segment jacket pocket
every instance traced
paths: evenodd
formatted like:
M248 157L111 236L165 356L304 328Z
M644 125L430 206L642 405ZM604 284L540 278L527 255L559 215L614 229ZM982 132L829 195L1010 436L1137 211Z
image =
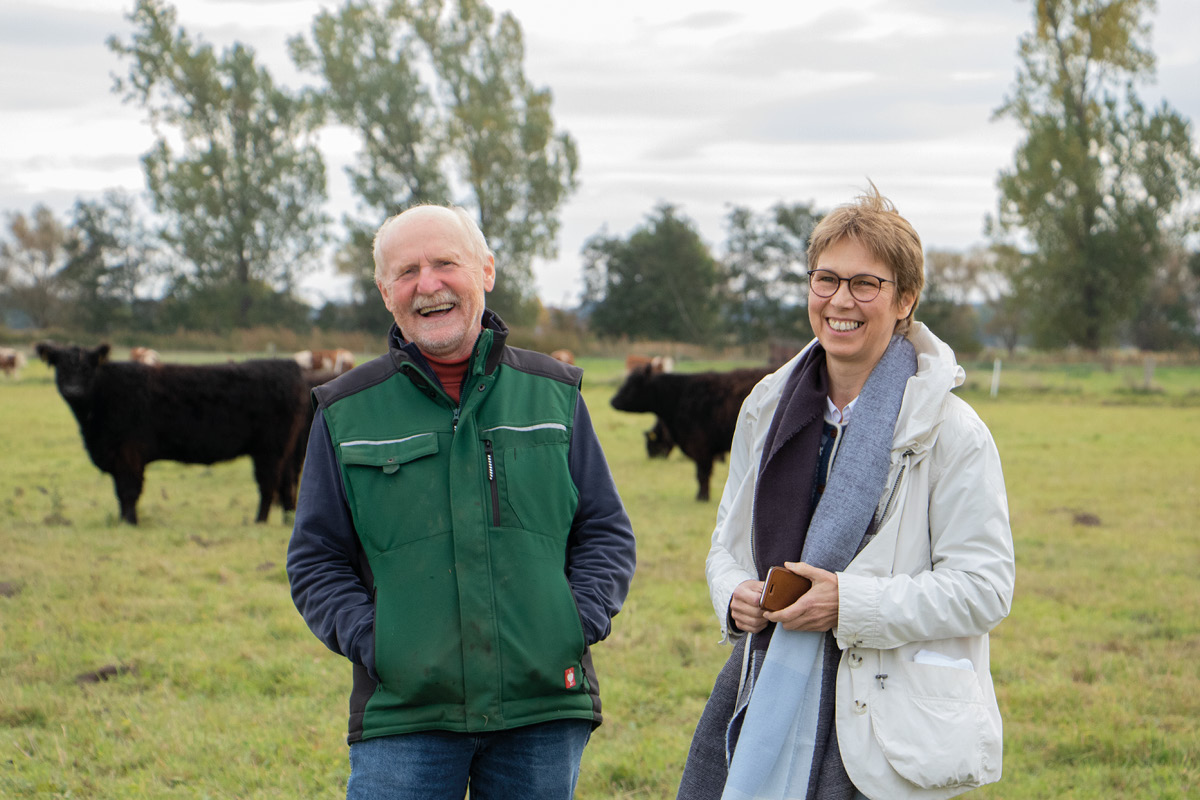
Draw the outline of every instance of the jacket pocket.
M522 564L521 572L498 576L495 585L495 606L501 661L503 700L519 701L587 690L581 663L586 647L578 610L564 571L565 553L565 535L557 540L540 534L505 529L496 531L492 539L493 553L502 553L509 564Z
M392 474L399 470L400 466L415 459L437 453L439 448L437 435L433 433L422 433L401 438L382 440L353 440L341 442L339 446L343 464L378 467L386 474Z
M347 499L353 511L357 528L369 553L385 552L423 538L451 530L449 484L435 467L440 447L438 434L431 432L393 439L350 440L339 443L339 453L346 479ZM420 498L422 513L398 516L382 525L379 517L389 509L403 507L412 498Z
M870 702L872 726L876 740L892 768L905 779L922 788L961 787L968 788L986 783L987 754L992 751L990 739L999 735L990 724L982 691L974 671L909 662L893 662L888 669L901 673L883 677L882 688L873 688Z
M463 703L462 639L455 572L444 567L453 562L453 544L449 535L439 535L379 556L373 563L378 586L375 617L375 665L381 686L388 696L381 706L393 710L432 707L459 706Z
M560 423L544 423L525 426L497 426L481 431L489 484L492 524L497 527L516 528L553 534L569 528L574 513L577 494L569 476L568 462L569 434L566 426Z

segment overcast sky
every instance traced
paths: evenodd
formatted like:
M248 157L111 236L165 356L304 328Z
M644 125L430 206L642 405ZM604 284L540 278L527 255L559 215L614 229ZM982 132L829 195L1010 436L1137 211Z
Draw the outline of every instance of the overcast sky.
M996 173L1009 166L1020 133L1012 123L991 118L1014 82L1017 39L1030 25L1030 0L844 0L834 3L775 0L712 2L704 0L493 0L492 8L512 11L526 32L526 73L533 83L553 90L555 121L575 138L581 154L580 187L562 209L558 260L534 265L541 298L549 305L570 306L578 301L580 250L585 240L605 227L610 235L627 235L662 201L676 204L716 251L725 238L724 221L731 203L763 211L776 202L814 202L821 210L848 201L872 179L914 224L928 248L960 250L981 242L984 217L996 207ZM128 40L130 0L0 0L0 211L26 211L43 202L65 217L75 200L119 186L139 193L145 186L139 158L152 142L141 113L111 92L112 75L124 67L104 44L112 33ZM281 83L297 85L283 42L291 35L308 32L316 10L339 4L314 0L178 0L179 23L220 50L237 40L252 47ZM1158 58L1157 82L1141 91L1148 102L1164 98L1193 122L1193 141L1200 140L1200 1L1159 0L1151 44ZM334 217L353 203L342 170L354 150L350 137L330 135L324 139ZM304 281L310 301L339 294L340 283L326 274Z

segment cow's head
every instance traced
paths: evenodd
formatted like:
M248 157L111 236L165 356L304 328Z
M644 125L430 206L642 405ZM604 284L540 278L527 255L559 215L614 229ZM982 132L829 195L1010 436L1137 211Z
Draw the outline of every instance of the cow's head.
M653 458L667 458L670 454L674 447L674 442L664 424L659 419L654 427L644 432L648 457Z
M648 365L632 369L610 402L613 408L624 411L635 412L643 412L651 410L646 404L651 401L648 395L650 385L658 372Z
M55 369L56 384L64 399L71 400L85 397L89 394L94 383L97 368L108 361L110 347L107 342L90 349L77 346L64 346L49 342L38 342L34 349L40 358Z

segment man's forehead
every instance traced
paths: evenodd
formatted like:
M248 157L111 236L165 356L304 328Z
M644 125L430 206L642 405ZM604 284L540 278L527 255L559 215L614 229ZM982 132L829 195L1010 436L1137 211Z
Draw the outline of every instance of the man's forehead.
M408 260L416 260L420 258L462 260L471 253L470 243L458 220L453 217L448 218L439 216L424 215L411 219L403 219L393 228L386 244L387 249L393 257Z

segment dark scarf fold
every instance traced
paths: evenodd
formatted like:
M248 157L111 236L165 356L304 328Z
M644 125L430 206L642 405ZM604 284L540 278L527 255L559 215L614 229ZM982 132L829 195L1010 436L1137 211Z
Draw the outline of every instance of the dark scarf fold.
M872 372L856 405L854 424L849 424L821 504L814 509L812 502L828 386L824 349L815 344L787 378L763 448L755 493L752 533L756 568L761 579L768 568L789 561L803 561L833 572L844 571L874 526L874 510L883 492L890 461L891 440L907 380L917 369L912 344L897 335ZM726 752L732 754L742 717L774 625L750 639L749 674L739 694L743 647L737 647L719 677L696 731L678 795L681 800L720 798L726 779ZM834 732L834 688L840 652L830 632L825 637L816 738L806 796L820 800L852 797L855 791L844 771Z

